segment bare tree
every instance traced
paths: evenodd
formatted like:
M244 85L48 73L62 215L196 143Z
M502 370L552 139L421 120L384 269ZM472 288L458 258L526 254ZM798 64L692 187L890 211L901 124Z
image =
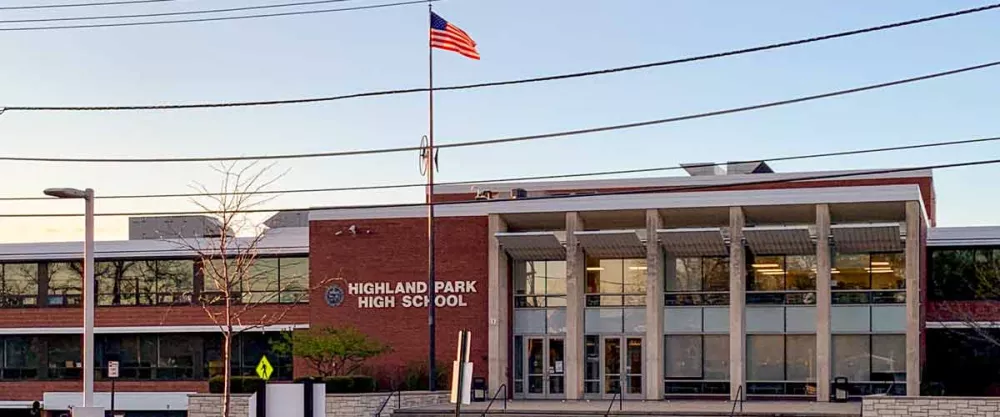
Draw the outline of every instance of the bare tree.
M216 192L201 184L194 185L202 196L193 203L218 220L211 238L178 238L185 248L195 253L199 266L202 288L195 288L192 301L200 306L213 323L219 328L222 339L221 353L223 384L222 417L229 417L231 408L232 371L231 358L233 341L240 333L280 323L286 315L308 296L310 290L307 272L304 285L298 279L286 284L272 278L277 276L278 263L259 257L259 247L266 235L266 228L248 218L248 211L257 209L274 198L260 193L282 176L269 176L270 166L259 167L256 163L241 165L231 163L213 167L221 177L221 185Z

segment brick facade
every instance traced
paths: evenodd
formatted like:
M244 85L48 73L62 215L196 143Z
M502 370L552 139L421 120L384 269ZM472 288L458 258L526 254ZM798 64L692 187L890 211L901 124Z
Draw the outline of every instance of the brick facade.
M385 384L401 380L404 365L417 362L426 363L428 352L427 308L403 307L399 295L393 308L359 308L358 296L347 294L349 285L369 282L390 283L427 281L427 224L424 218L396 219L341 221L313 221L310 226L311 278L313 286L335 278L346 294L342 305L331 307L324 300L324 288L318 288L312 295L310 321L312 329L327 325L351 325L392 347L392 351L370 362L374 372ZM438 367L450 370L455 353L457 332L466 329L472 332L471 360L474 364L476 376L486 376L487 344L487 271L488 233L486 217L452 217L436 219L436 269L438 281L473 281L476 292L460 294L467 306L437 308L436 336ZM357 235L345 231L352 226L356 226Z
M28 401L41 400L44 392L82 392L82 381L66 380L15 380L13 381L0 381L0 392L4 401ZM115 385L116 391L123 392L141 392L148 391L171 392L208 392L208 381L117 381ZM95 392L110 392L111 386L110 381L95 381Z
M166 326L179 326L210 325L214 324L202 307L193 305L182 306L134 306L97 307L95 314L96 327ZM49 307L47 308L28 308L4 309L0 317L0 328L76 327L82 327L82 307ZM259 323L261 317L274 317L286 312L280 321L273 324L292 324L307 323L309 318L309 310L307 305L275 305L259 305L242 317L242 322L247 325ZM214 310L221 311L222 307L215 307Z

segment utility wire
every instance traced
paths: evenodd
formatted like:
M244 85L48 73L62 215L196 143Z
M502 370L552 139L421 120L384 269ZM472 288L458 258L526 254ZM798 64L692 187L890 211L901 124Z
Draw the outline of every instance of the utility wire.
M265 190L254 192L200 193L129 194L117 195L98 195L96 199L105 200L128 199L188 198L211 196L273 195L328 192L377 190L427 187L426 182L411 183L356 186L278 190ZM695 167L712 167L714 163L693 164L621 170L596 171L577 173L513 177L436 183L434 187L445 186L455 186L528 181L644 173L678 170ZM731 161L735 163L763 161L773 162L864 154L930 148L1000 141L1000 136L969 139L922 143L918 144L818 153L794 155L770 158L739 161ZM0 201L53 201L61 199L53 197L22 197L0 197Z
M931 165L897 168L806 175L800 177L706 185L655 187L631 190L599 192L595 194L554 195L522 198L515 200L466 200L423 203L405 203L374 205L330 206L290 208L250 209L237 211L242 214L259 213L270 213L288 211L308 212L321 210L374 209L415 207L460 205L509 202L535 201L623 195L638 195L655 193L744 189L751 186L833 179L939 169L1000 164L1000 159L983 160ZM215 210L202 210L200 211L154 212L117 212L95 213L99 217L156 216L199 215L223 213ZM82 217L83 213L28 213L24 214L0 214L0 218L39 218Z
M85 24L50 26L5 27L0 28L0 32L27 31L54 30L100 28L157 25L200 22L237 20L315 14L350 11L360 10L375 9L426 3L439 1L441 0L412 0L399 2L339 8L317 9L311 10L282 12L233 16L215 17L169 20L92 24ZM74 20L83 20L82 17Z
M549 81L593 76L687 63L758 52L869 33L946 19L1000 8L1000 2L984 6L865 28L782 42L714 53L635 65L531 78L469 84L434 88L435 91L461 90ZM5 106L4 110L15 111L125 111L195 109L232 107L264 106L311 103L369 97L427 92L427 87L363 92L344 95L276 100L180 104L107 106ZM106 27L101 25L77 25L65 27L0 28L0 30L31 30L62 29L88 27ZM132 22L124 25L158 24L158 22ZM165 23L177 23L182 21L169 21ZM108 24L114 26L119 24Z
M299 2L237 7L213 9L195 10L135 14L107 15L43 18L6 20L0 20L0 24L25 23L35 23L65 21L83 21L90 20L123 19L142 18L172 16L223 13L267 9L303 6L344 2L353 0L315 0L311 1L303 1Z
M987 63L897 80L806 96L745 106L652 120L532 135L440 144L434 148L441 149L479 146L528 141L619 130L720 116L794 104L879 89L954 75L989 68L1000 65L1000 60ZM152 158L79 158L0 156L0 161L76 163L159 163L278 160L367 155L405 152L422 150L422 146L409 146L405 147L365 149L361 150L271 155L192 157Z
M43 5L32 5L10 6L0 6L0 10L30 10L43 9L66 8L77 8L101 6L129 5L134 4L157 3L177 1L175 0L123 0L121 1L110 1L91 3L70 3Z

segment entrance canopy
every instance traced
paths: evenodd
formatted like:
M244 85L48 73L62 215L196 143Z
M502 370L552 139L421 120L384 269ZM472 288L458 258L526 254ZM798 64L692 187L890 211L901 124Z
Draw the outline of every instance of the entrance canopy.
M840 224L831 226L831 232L837 251L843 253L886 252L904 251L905 230L900 223L870 223L868 224Z
M657 231L661 244L666 251L672 255L680 257L715 256L728 256L727 238L723 229L716 227L714 228L693 228L661 229Z
M558 237L556 232L500 232L495 234L501 246L513 260L529 261L552 260L566 259L566 251L562 241Z
M816 254L812 234L808 226L756 226L743 228L744 237L748 246L757 254L776 254L801 255Z
M637 230L610 230L608 231L584 231L575 233L576 237L588 255L598 258L646 258L646 247L644 241Z

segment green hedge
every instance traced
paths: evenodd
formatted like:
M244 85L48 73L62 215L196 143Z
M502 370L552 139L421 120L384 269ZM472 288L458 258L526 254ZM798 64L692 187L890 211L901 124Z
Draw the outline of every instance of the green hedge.
M323 381L326 385L326 393L362 393L375 392L376 388L376 382L373 377L367 376L356 375L354 376L326 377Z
M231 385L230 390L231 393L240 393L249 394L257 392L262 387L265 385L265 381L257 377L232 376L230 380ZM222 393L224 389L224 381L223 376L214 376L209 381L209 389L210 393Z

